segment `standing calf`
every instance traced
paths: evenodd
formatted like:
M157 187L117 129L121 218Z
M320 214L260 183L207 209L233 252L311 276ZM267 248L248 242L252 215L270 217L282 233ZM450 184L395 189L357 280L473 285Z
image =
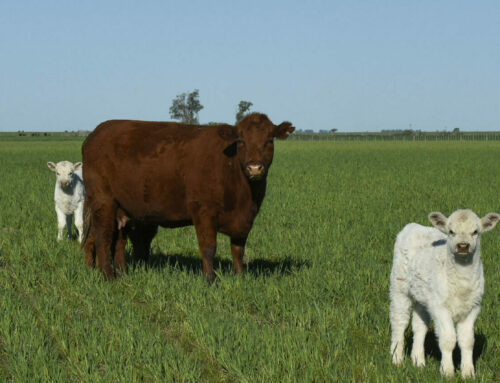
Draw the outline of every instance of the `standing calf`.
M75 225L78 231L79 236L78 238L81 243L83 234L83 207L85 196L85 191L82 174L82 163L78 162L74 164L68 161L62 161L55 164L52 161L47 163L48 168L56 173L56 180L54 196L55 204L55 209L57 214L58 224L58 232L57 241L62 240L63 230L67 226L68 238L72 238L72 216L75 215Z
M428 215L435 228L422 226L411 222L398 234L395 244L393 266L390 279L390 318L392 334L391 349L394 364L400 364L404 357L404 332L409 322L410 310L413 301L413 311L412 326L414 335L411 356L413 364L420 367L425 365L424 342L430 320L433 320L442 355L441 366L441 373L448 377L453 376L454 370L452 355L457 339L461 350L461 375L465 378L474 376L473 356L474 332L474 323L479 313L484 287L483 269L480 257L480 233L493 229L500 218L498 213L489 213L480 220L472 210L457 210L447 218L441 213L435 212Z

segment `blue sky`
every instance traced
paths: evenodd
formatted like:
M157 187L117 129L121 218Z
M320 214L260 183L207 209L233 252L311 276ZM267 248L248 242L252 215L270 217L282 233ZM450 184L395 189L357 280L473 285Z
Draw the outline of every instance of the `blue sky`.
M500 1L494 1L271 1L188 1L102 1L0 0L0 131L33 131L91 130L102 121L115 118L150 120L170 120L169 107L177 94L198 89L204 109L200 112L200 123L219 121L233 123L239 100L253 101L253 110L264 112L276 123L289 119L299 129L337 129L341 131L374 131L411 128L431 131L458 128L462 130L500 130Z

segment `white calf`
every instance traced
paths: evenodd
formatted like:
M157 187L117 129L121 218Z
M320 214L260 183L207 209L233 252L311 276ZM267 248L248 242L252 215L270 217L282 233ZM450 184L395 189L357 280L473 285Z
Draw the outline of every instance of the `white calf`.
M494 228L500 218L498 213L490 213L480 220L472 210L457 210L447 218L439 212L429 213L429 219L435 227L427 227L414 223L408 224L398 235L395 243L393 266L390 278L390 293L391 351L394 364L400 364L404 357L404 332L409 322L411 305L413 300L413 311L412 326L414 335L411 356L414 366L425 366L424 341L430 320L434 321L435 330L442 355L441 366L441 373L446 376L453 376L454 370L452 355L457 339L461 350L461 375L465 378L474 376L473 356L474 332L474 323L479 313L484 287L483 267L480 257L480 233ZM457 323L456 331L453 323Z
M85 191L82 174L82 163L78 162L74 164L68 161L61 161L56 164L48 161L47 166L56 173L56 180L54 196L55 204L55 209L57 214L58 224L58 233L57 240L62 240L63 230L66 225L69 239L72 237L71 229L72 227L72 217L74 214L75 220L75 225L78 231L79 236L78 238L80 243L83 236L83 207L85 196Z

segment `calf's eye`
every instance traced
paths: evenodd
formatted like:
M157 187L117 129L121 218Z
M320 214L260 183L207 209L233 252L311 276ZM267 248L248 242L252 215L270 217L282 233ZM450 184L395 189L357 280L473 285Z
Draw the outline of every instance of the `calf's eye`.
M449 230L449 234L451 235L455 235L455 232L451 230Z
M471 234L473 235L477 235L478 234L478 230L476 230Z

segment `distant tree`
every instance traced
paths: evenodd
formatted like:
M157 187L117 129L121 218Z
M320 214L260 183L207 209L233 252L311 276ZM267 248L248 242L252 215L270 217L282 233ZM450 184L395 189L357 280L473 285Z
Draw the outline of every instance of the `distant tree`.
M242 100L238 105L238 110L236 114L236 124L244 118L249 112L250 107L254 104L251 102Z
M457 127L453 129L453 133L459 133L460 131L461 130Z
M199 90L195 89L192 93L183 93L178 95L173 99L172 104L169 110L171 118L179 120L182 122L190 124L199 124L198 115L199 111L204 109L199 100Z
M330 132L333 133L337 132L338 129L334 128L335 129L331 129Z

